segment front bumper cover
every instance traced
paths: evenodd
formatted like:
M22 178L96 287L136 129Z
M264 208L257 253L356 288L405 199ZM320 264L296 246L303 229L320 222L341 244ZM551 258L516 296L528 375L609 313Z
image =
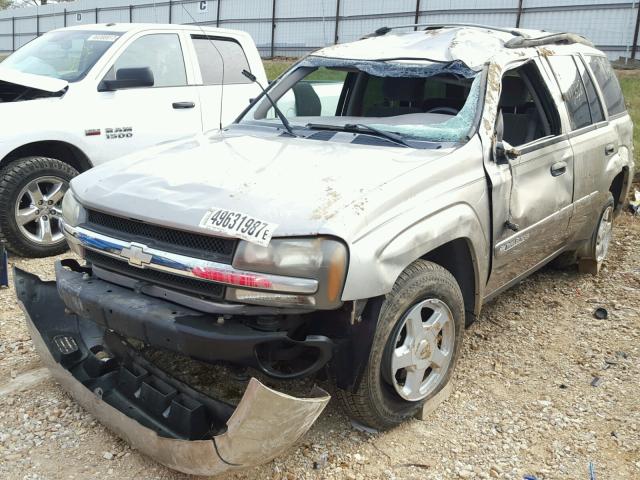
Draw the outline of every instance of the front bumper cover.
M92 322L84 320L66 309L58 294L55 282L44 282L30 273L15 268L15 286L36 350L57 381L91 414L138 450L166 466L185 473L199 475L214 475L230 470L244 468L267 462L290 448L311 426L320 415L331 397L316 386L308 398L297 398L272 390L252 377L237 407L207 396L159 370L127 346L122 338Z

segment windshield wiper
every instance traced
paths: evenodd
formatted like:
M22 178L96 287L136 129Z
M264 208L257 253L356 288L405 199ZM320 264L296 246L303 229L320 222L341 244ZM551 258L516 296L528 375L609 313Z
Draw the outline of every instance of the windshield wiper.
M392 132L388 132L365 124L345 124L344 126L336 125L310 123L305 126L308 128L320 130L331 130L358 133L366 133L378 136L405 147L412 147L403 138L401 135Z
M242 74L248 79L258 85L258 86L262 91L265 96L271 104L277 116L286 130L288 134L294 137L299 137L294 132L289 122L286 117L279 108L276 103L257 79L257 77L250 72L246 70L242 70Z

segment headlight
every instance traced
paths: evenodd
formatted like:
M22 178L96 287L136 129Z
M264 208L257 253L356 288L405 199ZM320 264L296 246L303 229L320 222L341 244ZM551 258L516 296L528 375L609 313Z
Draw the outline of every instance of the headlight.
M62 214L65 224L74 227L85 221L86 212L79 202L77 200L71 190L68 190L63 199L62 204Z
M233 261L233 267L240 270L312 279L318 280L318 292L312 295L296 295L227 288L227 300L264 305L285 306L303 306L321 309L337 308L341 303L341 295L346 275L348 255L346 246L342 242L328 238L308 238L273 239L266 248L252 243L240 242Z

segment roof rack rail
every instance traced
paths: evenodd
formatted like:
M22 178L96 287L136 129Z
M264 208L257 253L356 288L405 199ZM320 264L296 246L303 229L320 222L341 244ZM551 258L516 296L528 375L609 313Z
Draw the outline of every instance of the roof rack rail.
M504 46L507 48L523 48L549 45L576 44L576 43L594 47L594 44L582 36L574 33L556 33L548 35L534 38L523 38L521 37L513 38L506 42Z
M381 36L385 35L391 31L396 29L416 27L425 27L425 30L430 30L451 27L471 27L503 32L508 33L517 37L527 37L524 33L515 29L505 28L473 23L444 23L440 24L426 23L416 23L414 24L408 24L389 27L385 26L379 28L373 32L362 37L363 39Z

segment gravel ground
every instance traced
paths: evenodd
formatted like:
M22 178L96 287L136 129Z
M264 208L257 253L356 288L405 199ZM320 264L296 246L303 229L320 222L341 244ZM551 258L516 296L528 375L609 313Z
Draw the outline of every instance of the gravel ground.
M640 375L640 218L624 214L618 221L614 244L604 269L598 277L544 269L486 306L482 316L466 333L452 396L425 421L414 420L386 433L372 434L355 431L334 400L311 431L286 455L266 465L228 476L239 479L298 479L302 478L389 479L522 478L526 473L541 479L589 479L588 466L592 461L599 479L640 479L640 412L638 401ZM92 419L48 378L18 393L2 393L5 388L40 368L11 289L0 291L0 400L0 478L33 479L137 478L187 479L138 454ZM48 278L52 277L52 259L15 261L19 265ZM593 310L601 305L609 310L608 320L594 319Z

